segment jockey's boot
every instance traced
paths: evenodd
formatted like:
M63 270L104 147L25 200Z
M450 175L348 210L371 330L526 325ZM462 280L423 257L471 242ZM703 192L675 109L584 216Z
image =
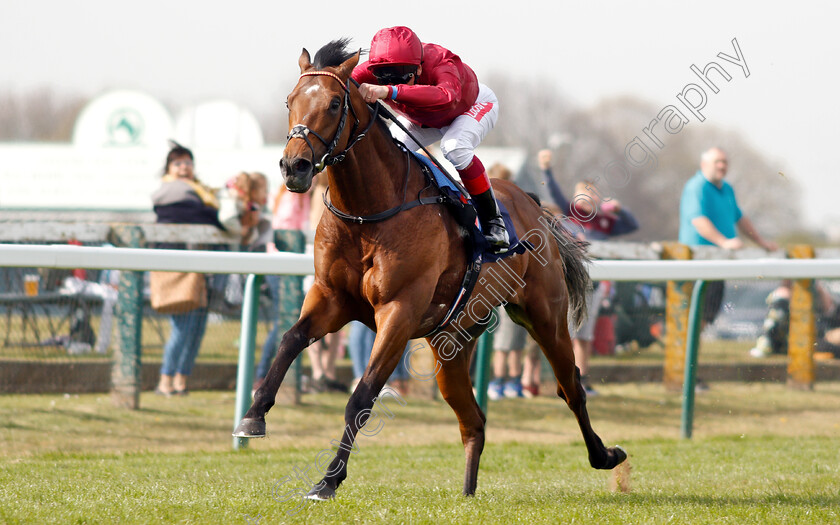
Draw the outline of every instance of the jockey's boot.
M490 245L494 253L503 253L508 251L510 244L510 239L496 201L492 186L487 191L477 194L472 195L473 200L483 233Z

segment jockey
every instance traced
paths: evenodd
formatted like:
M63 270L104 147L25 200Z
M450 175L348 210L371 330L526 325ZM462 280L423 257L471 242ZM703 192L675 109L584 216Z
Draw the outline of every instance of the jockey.
M494 251L498 253L507 251L510 241L485 169L474 150L495 124L498 117L498 101L490 88L478 82L476 75L458 56L438 45L421 43L416 34L407 27L399 26L379 30L372 39L368 61L358 65L351 76L360 84L359 91L368 104L381 99L401 115L401 120L416 141L412 140L401 130L395 132L395 137L414 151L438 141L444 156L456 169L465 187L472 197L484 234Z

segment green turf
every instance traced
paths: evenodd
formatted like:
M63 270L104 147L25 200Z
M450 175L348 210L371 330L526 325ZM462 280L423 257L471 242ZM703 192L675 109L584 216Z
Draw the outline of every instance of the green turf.
M840 521L840 464L836 456L840 423L840 383L819 383L813 392L790 391L782 385L716 383L711 391L699 396L694 440L679 440L680 397L652 384L604 385L588 405L594 426L607 444L620 443L630 453L631 491L625 494L609 491L610 472L591 470L573 417L558 399L507 400L490 404L487 437L475 498L460 497L464 459L453 414L442 402L407 398L406 406L393 406L394 416L376 436L360 438L346 480L334 502L308 504L293 516L298 498L279 503L272 496L278 480L314 465L317 455L340 435L346 395L305 395L303 406L275 408L268 416L269 439L254 441L248 450L232 452L233 393L197 392L185 398L164 398L144 393L139 411L114 410L107 395L0 395L0 523L249 523L248 516L262 516L259 523L833 523ZM280 494L306 487L302 481L288 481L275 491Z
M627 442L632 468L632 493L611 493L606 486L610 473L589 469L582 444L560 446L513 444L488 445L484 453L476 498L459 496L463 452L457 444L431 446L362 448L353 459L349 480L340 488L337 499L327 503L304 503L297 497L278 503L281 495L306 485L301 481L289 481L272 490L280 479L313 465L318 448L272 451L163 454L47 454L6 464L0 474L0 522L9 523L248 523L248 517L262 516L262 523L709 523L837 523L840 518L840 471L835 453L835 438L745 438L730 436L690 442L656 439Z

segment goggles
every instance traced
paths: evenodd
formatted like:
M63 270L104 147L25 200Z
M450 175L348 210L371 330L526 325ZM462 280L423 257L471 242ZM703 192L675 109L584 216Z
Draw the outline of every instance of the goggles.
M381 66L372 70L373 75L376 77L380 85L394 85L405 84L409 82L414 78L417 68L416 66Z

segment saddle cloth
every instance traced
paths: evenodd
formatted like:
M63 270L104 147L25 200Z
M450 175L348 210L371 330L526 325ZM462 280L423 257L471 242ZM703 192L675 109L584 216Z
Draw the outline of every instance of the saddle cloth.
M472 200L458 185L454 183L435 165L433 161L424 155L412 152L415 157L422 166L431 180L448 199L450 207L458 223L470 233L470 239L471 261L476 261L480 256L483 262L493 262L511 255L524 253L527 247L520 242L515 227L505 206L501 201L497 201L502 216L510 239L510 247L507 252L499 254L494 253L481 231L481 226L478 220Z

